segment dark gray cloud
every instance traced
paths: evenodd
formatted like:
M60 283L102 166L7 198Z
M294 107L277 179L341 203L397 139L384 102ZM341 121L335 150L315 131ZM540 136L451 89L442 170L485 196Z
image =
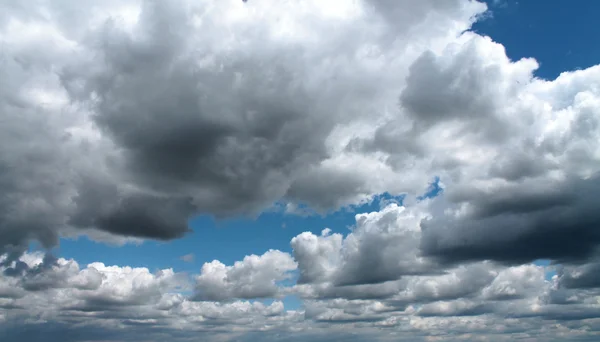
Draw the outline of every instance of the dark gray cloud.
M71 217L69 223L77 227L97 228L112 233L129 236L167 240L182 236L189 231L188 224L188 219L195 210L192 198L183 196L172 196L157 194L131 193L120 193L115 185L96 182L89 180L79 188L79 194L73 199L79 211Z
M560 183L551 188L512 188L483 196L472 196L473 201L471 214L460 218L441 216L422 223L424 236L420 243L424 253L449 262L492 259L512 263L520 263L543 258L564 261L584 260L592 255L600 242L600 236L597 231L600 220L597 208L599 204L594 194L600 186L600 177L596 175L586 180L571 179Z
M561 265L557 266L558 270L557 274L558 276L558 283L559 287L569 289L587 289L600 288L600 263L596 262L596 257L592 262L581 265Z

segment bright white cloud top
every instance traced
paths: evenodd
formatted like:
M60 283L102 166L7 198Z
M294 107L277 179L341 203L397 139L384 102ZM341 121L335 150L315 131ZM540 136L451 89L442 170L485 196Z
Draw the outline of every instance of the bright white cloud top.
M58 1L0 1L0 270L0 336L35 341L41 335L61 331L61 341L259 340L458 341L471 340L542 341L588 338L596 341L600 329L599 278L600 212L600 66L561 74L555 81L535 78L535 59L509 60L502 45L468 30L487 7L482 3L465 0L292 0ZM188 219L203 212L219 217L257 214L283 202L291 214L302 204L320 213L360 204L383 192L406 196L403 205L388 203L377 212L357 214L355 228L345 236L325 230L320 236L307 232L291 239L292 254L271 249L229 265L215 259L193 275L95 263L83 267L75 261L24 252L33 240L52 248L61 236L87 235L101 241L171 240L188 234ZM444 185L443 195L427 199L418 198L437 176ZM557 276L546 281L545 268L531 263L540 258L559 263ZM288 311L280 300L287 295L299 296L302 308Z

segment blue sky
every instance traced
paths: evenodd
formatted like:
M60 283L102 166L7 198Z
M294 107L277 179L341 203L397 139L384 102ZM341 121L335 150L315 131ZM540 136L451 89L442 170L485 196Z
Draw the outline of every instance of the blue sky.
M504 44L508 56L514 59L533 57L541 64L536 76L548 79L556 78L561 72L568 70L584 69L596 64L600 55L600 45L591 43L600 32L600 28L595 23L600 4L595 1L584 1L570 2L561 0L530 1L486 0L492 11L492 17L474 24L473 30L489 36L496 41Z

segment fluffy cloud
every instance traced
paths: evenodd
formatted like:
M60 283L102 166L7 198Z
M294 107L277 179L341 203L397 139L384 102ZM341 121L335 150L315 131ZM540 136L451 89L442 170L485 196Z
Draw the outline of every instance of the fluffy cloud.
M25 254L17 261L0 269L3 275L0 279L0 312L4 319L17 327L25 329L65 329L72 331L89 327L103 327L106 331L87 336L94 338L128 328L134 332L138 329L147 328L153 337L159 336L161 331L171 331L175 333L179 330L203 332L207 334L225 333L220 327L232 326L247 327L242 331L250 331L261 327L268 330L284 325L288 321L297 321L296 313L285 310L280 300L269 304L259 302L235 301L224 303L203 301L198 303L181 294L193 288L187 275L174 273L170 268L153 273L145 268L107 266L99 262L92 263L81 269L75 260L57 259L39 254ZM20 333L4 325L0 330L6 332L10 340ZM246 269L256 267L256 257L246 257ZM19 262L25 265L20 273L11 272ZM280 256L274 250L262 258L268 261L271 255ZM239 278L236 285L244 285L248 278ZM233 272L239 272L240 265Z
M542 266L528 265L508 267L488 262L472 263L448 269L435 269L438 274L404 275L397 280L373 284L366 277L363 283L350 285L333 285L318 278L295 285L278 283L287 277L286 272L296 270L296 263L289 254L272 250L260 256L251 255L228 267L217 261L205 264L195 278L195 286L189 276L167 269L152 273L146 268L107 266L97 261L81 268L76 261L39 254L26 254L0 269L0 312L6 323L0 330L12 341L24 338L37 339L26 331L47 331L47 338L75 334L67 340L80 341L82 336L122 341L133 340L143 335L148 340L159 340L167 336L184 341L194 335L224 341L253 339L258 331L268 340L313 338L319 340L343 338L350 331L357 340L387 341L387 330L397 340L429 340L438 336L467 340L476 336L503 339L519 336L549 340L559 331L561 337L593 336L588 327L597 325L596 320L600 312L596 290L562 289L561 276L557 275L552 282L545 280L546 269ZM243 301L259 297L276 297L283 294L304 297L301 308L290 310L280 301ZM392 204L371 216L384 217L399 206ZM553 329L547 330L541 322L554 322ZM300 266L321 268L318 263ZM357 215L357 225L364 220L362 215ZM332 237L326 230L321 238ZM389 226L389 220L378 223Z
M170 269L161 270L155 274L150 273L147 268L138 268L111 266L107 266L99 262L93 263L82 269L76 261L34 253L36 254L26 254L2 269L4 276L3 280L11 284L15 292L26 292L31 295L27 297L6 295L3 296L14 299L16 304L23 300L27 305L33 297L39 296L48 301L48 305L64 305L64 309L89 312L117 309L122 306L145 305L150 302L159 300L165 292L178 290L180 291L188 286L186 277L175 273Z
M356 225L345 238L340 234L332 234L326 229L320 237L309 233L303 233L292 239L293 254L298 262L300 276L295 289L299 296L310 299L323 299L342 298L348 300L376 300L385 302L387 307L396 310L405 310L408 306L432 303L423 309L429 316L439 311L443 302L467 299L476 301L468 305L465 301L452 302L457 310L483 309L483 302L508 301L536 298L543 295L550 285L545 279L545 271L543 267L530 264L508 267L488 261L467 263L451 267L437 263L435 259L421 256L419 242L421 238L420 218L428 215L425 209L436 200L425 200L408 208L392 202L377 212L356 215ZM453 306L445 307L453 313ZM348 277L352 277L353 282L347 282ZM381 275L374 281L374 274Z
M247 256L241 261L237 262L232 266L227 266L217 260L203 264L200 275L196 278L196 289L197 293L194 298L198 300L221 301L237 298L248 299L276 297L278 293L277 283L290 278L290 272L296 269L296 263L289 254L274 250L270 250L261 256L253 255Z
M344 238L339 234L332 234L325 229L320 237L310 233L303 233L292 239L291 244L294 250L293 254L298 261L300 273L299 283L318 282L329 282L337 286L364 284L373 284L396 280L402 276L427 273L435 271L434 266L424 259L420 257L418 247L420 235L419 222L425 215L421 212L392 203L381 211L356 215L356 225L351 233Z

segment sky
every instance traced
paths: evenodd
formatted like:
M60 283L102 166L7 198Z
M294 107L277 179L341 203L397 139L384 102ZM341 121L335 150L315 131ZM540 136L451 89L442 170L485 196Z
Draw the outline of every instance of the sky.
M594 23L600 4L594 1L428 0L291 0L274 2L266 0L176 0L0 1L0 341L336 341L598 341L600 333L600 200L600 47L593 43L600 30Z

